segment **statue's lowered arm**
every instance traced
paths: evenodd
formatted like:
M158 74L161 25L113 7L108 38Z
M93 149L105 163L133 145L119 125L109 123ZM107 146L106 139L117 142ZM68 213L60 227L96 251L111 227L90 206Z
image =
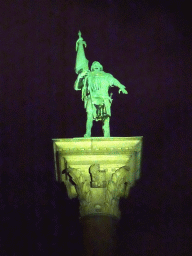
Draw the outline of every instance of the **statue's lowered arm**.
M119 82L116 78L113 77L113 79L112 84L117 87L119 88L119 94L121 92L125 94L129 94L128 93L125 86Z

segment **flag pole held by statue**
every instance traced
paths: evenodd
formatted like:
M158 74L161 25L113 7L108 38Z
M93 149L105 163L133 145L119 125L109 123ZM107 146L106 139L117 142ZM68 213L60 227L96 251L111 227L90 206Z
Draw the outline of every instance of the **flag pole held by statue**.
M76 49L77 53L76 60L75 68L75 72L78 74L85 71L89 70L88 63L88 61L85 56L84 47L86 47L87 46L85 41L83 39L81 35L81 34L80 30L78 34L79 36L79 37L76 43Z

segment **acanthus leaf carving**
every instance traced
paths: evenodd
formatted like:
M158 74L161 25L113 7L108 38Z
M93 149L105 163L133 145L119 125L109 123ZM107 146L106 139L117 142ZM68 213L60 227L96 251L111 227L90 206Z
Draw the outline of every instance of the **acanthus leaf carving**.
M128 173L129 171L129 167L125 166L118 168L115 172L111 174L111 178L106 179L106 174L107 170L100 170L100 164L94 164L90 166L88 171L89 175L84 175L84 173L77 169L68 167L63 173L65 176L63 180L67 188L68 194L70 198L78 197L80 204L80 213L82 217L89 214L106 214L113 215L120 218L119 201L120 197L124 197L128 196L128 193L131 186Z

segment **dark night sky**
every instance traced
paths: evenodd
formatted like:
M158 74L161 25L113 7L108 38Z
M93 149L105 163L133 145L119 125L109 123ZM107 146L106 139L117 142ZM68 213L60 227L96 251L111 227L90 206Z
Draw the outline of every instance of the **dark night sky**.
M190 255L191 217L191 188L192 178L190 160L190 130L191 106L192 56L191 45L192 41L191 20L192 15L190 6L183 1L173 2L169 0L165 1L116 1L112 0L92 1L28 1L17 0L1 2L0 33L0 95L1 123L0 134L1 152L0 159L1 173L0 177L1 237L0 242L1 250L0 255L27 255L31 256L44 255L63 255L65 249L69 256L77 253L80 247L80 228L78 222L78 209L77 200L69 201L63 187L54 180L54 170L52 144L52 138L65 138L82 137L85 131L86 114L81 101L81 93L74 91L73 86L76 76L74 70L76 54L75 47L78 30L82 30L82 35L87 43L86 56L90 63L97 59L104 67L104 71L109 72L128 88L129 95L118 94L117 88L112 88L113 96L111 127L111 136L144 136L143 147L142 177L131 191L129 198L121 203L122 215L119 231L119 255ZM100 123L96 123L93 129L93 136L102 136Z

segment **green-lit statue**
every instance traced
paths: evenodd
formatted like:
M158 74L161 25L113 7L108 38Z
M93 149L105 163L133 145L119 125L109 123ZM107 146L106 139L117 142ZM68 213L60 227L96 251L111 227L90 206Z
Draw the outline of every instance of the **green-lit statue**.
M79 38L76 43L76 49L77 53L76 64L75 70L78 75L76 82L75 80L74 89L77 90L82 90L82 99L84 102L84 106L86 109L87 114L86 131L84 137L91 137L91 131L93 124L93 120L98 121L103 121L103 127L104 137L110 137L110 129L109 124L111 113L111 107L112 99L108 92L109 88L116 85L119 89L119 93L121 92L125 94L128 94L127 90L126 90L124 85L123 85L116 79L110 74L103 71L103 66L99 62L95 61L92 63L91 70L89 70L88 61L85 56L83 45L87 46L81 35L81 31L78 32Z

